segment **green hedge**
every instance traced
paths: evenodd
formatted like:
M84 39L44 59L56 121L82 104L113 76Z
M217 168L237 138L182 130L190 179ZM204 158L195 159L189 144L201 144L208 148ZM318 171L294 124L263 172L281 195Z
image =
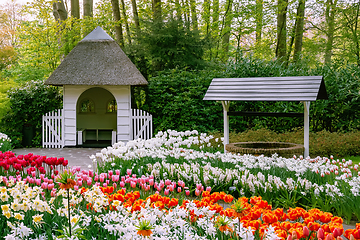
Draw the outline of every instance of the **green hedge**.
M332 132L339 131L349 131L360 129L360 80L360 69L352 64L342 68L322 66L312 70L303 65L291 65L286 69L277 63L251 59L242 59L239 63L234 65L210 67L206 70L190 71L178 69L160 72L155 76L149 79L149 84L146 90L146 101L142 108L153 114L155 131L171 129L180 131L195 129L202 132L207 132L215 130L222 130L223 124L222 106L220 102L202 100L213 78L222 77L226 78L237 77L259 77L282 76L306 76L319 75L324 77L329 100L319 100L310 104L310 129L315 132L324 130ZM289 131L303 126L303 118L249 117L239 117L230 117L230 129L240 132L250 129L266 128L280 132ZM231 102L230 111L291 112L303 112L303 104L298 102Z

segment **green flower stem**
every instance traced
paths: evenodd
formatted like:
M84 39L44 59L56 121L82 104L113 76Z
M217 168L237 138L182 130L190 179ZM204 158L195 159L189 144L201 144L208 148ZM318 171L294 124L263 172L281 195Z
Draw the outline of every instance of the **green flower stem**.
M70 195L69 193L69 189L67 189L68 206L68 215L69 229L69 233L71 238L71 224L70 209L70 203L69 199Z

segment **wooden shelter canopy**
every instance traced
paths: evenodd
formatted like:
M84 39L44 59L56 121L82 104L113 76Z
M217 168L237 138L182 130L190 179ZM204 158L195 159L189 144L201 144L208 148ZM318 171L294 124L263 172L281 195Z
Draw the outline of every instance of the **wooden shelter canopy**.
M213 79L209 87L203 100L232 101L314 101L320 99L327 99L327 94L322 76L303 76L297 77L267 77L245 78L217 78Z
M67 85L144 85L149 84L140 72L122 50L115 40L110 37L101 27L98 27L84 38L84 39L79 42L45 82L45 84L58 86Z

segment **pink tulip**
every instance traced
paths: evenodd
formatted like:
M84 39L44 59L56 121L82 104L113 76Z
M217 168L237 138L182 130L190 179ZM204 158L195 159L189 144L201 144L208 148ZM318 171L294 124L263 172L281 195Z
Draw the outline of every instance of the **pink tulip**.
M151 179L150 177L149 181L149 185L152 186L154 185L154 179Z
M90 186L92 183L92 179L90 177L88 180L87 178L87 182L86 180L88 186Z
M303 235L306 237L308 237L310 233L308 228L309 227L305 226L303 228Z
M113 171L111 170L110 171L109 169L108 174L110 178L113 174Z
M115 189L117 188L117 184L115 183L113 183L114 190Z
M333 233L331 233L327 235L325 239L326 240L333 240L334 238L332 234Z
M55 197L56 195L56 190L54 188L52 192L51 190L51 197Z
M78 184L77 186L76 184L74 187L74 191L75 189L77 191L79 188Z
M108 180L105 181L108 186L110 182L109 180Z
M125 182L121 181L120 183L120 187L122 187L122 189L125 185Z
M169 195L169 190L167 189L164 190L164 195Z
M207 187L206 190L206 191L211 192L211 187Z
M109 185L107 183L103 183L103 187L107 187Z
M49 183L51 184L48 184L48 190L52 190L54 188L54 184L53 183Z
M137 187L136 186L136 182L132 181L131 180L130 186L133 188Z
M202 184L196 184L196 188L199 190L201 190Z
M120 175L120 170L115 170L115 174L118 175Z
M179 188L178 186L177 191L179 194L182 190L182 188L180 187Z
M185 186L185 182L184 182L181 180L179 180L178 183L178 185L182 187L183 189Z
M321 228L319 228L317 234L318 239L324 239L325 234L324 236L324 230Z
M39 186L41 185L41 179L35 179L35 184Z
M197 189L195 191L195 195L198 196L199 196L201 192L199 191L201 190Z
M188 190L186 190L185 193L188 197L190 195L190 191Z
M166 181L165 179L165 185L170 185L171 184L171 180L167 179Z

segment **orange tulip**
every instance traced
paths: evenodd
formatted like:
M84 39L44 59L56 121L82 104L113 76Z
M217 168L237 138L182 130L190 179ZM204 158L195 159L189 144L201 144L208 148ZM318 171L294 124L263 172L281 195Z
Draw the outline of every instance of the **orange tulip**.
M152 232L151 230L140 230L136 233L139 235L146 237L147 236L151 236Z

